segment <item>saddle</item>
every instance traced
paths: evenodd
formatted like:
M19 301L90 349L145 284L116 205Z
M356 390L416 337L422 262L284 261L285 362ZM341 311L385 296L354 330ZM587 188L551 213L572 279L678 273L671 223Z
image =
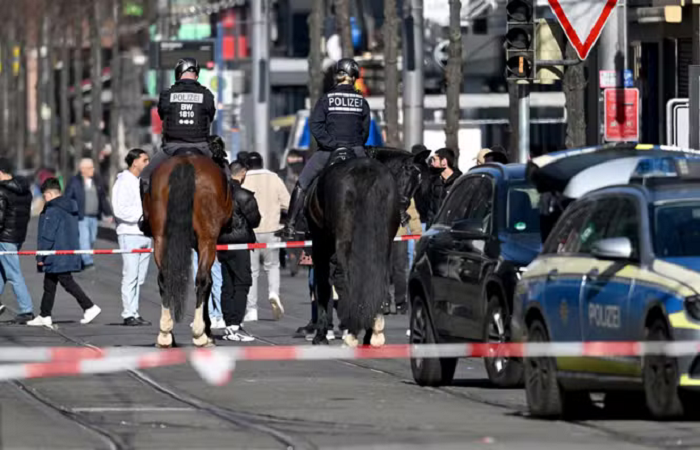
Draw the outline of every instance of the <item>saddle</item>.
M345 147L341 147L333 151L332 151L325 168L325 170L341 162L348 160L357 158L355 152L351 149Z
M315 195L319 181L322 176L317 176L309 187L304 203L304 210L309 212L312 220L317 223L320 223L322 214L320 206ZM326 171L331 167L348 160L356 159L357 157L353 150L345 147L341 147L333 151L332 151L323 170Z

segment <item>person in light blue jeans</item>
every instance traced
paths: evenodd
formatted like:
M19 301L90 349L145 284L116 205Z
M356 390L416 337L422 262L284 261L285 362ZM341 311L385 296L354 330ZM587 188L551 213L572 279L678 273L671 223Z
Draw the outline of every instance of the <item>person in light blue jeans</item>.
M217 258L215 260L211 272L213 283L212 290L208 302L208 310L212 329L222 329L226 327L221 307L222 273L221 270L221 265ZM193 279L196 278L198 267L198 253L193 250Z
M19 315L24 316L32 316L33 319L33 307L32 300L21 271L19 255L4 255L0 257L0 296L3 294L6 283L10 283L16 296L19 307ZM12 243L0 242L0 251L10 251L15 252L21 250L21 245Z
M107 198L106 189L101 180L96 175L93 161L89 158L83 158L79 165L79 173L70 179L66 187L64 195L77 203L78 207L79 231L79 245L81 250L88 250L92 249L97 236L99 218L105 217L111 223L112 210ZM83 268L85 269L93 267L93 256L89 255L81 255Z
M136 148L130 150L125 159L127 169L119 173L112 189L112 203L117 226L116 230L121 250L151 249L151 239L143 235L138 226L138 222L143 213L139 190L139 175L149 161L148 155L144 150ZM139 300L140 288L146 279L151 253L131 253L122 255L123 265L121 289L122 307L123 305L122 317L126 326L152 325L148 321L142 318L139 313Z
M32 195L29 184L26 179L14 176L12 165L7 158L0 158L0 251L17 252L26 238L28 224L31 216ZM12 286L18 302L20 311L16 318L16 323L25 324L34 318L31 298L21 271L19 255L2 255L0 259L0 296L3 292L5 284L9 282ZM5 305L0 304L0 314L6 309Z

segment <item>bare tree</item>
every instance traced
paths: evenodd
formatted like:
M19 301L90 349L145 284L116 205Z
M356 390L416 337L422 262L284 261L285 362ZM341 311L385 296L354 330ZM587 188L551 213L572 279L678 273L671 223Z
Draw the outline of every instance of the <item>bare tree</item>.
M60 124L60 154L59 158L60 172L65 181L70 176L71 168L69 164L70 148L70 112L69 93L70 65L71 59L70 52L71 40L75 41L75 31L72 26L72 19L68 14L64 14L61 21L63 29L61 40L60 56L61 64L61 69L59 81L59 102ZM69 5L67 1L63 1L61 6L65 11Z
M323 30L324 0L315 0L312 5L312 10L308 20L310 36L309 67L309 90L310 108L313 109L316 103L321 96L323 84L322 61L322 34ZM315 139L311 139L310 152L315 151L317 146Z
M83 45L85 40L84 23L84 15L85 9L82 3L78 0L74 7L74 20L73 25L74 31L75 45L73 59L74 86L73 109L73 114L75 119L74 134L74 154L72 171L77 170L77 165L79 161L83 156L84 148L83 135L84 129L84 101L82 88L83 74Z
M119 137L119 128L121 120L122 108L122 94L121 67L120 59L121 55L119 41L119 26L121 22L122 10L122 0L112 0L112 20L113 24L112 43L111 74L111 81L112 101L110 119L110 138L112 152L110 156L110 181L109 186L112 186L114 179L120 168L121 158L120 150L122 146Z
M460 18L461 8L461 0L449 0L450 11L449 24L449 56L446 71L447 90L446 94L447 100L445 134L446 132L446 147L454 150L457 158L459 157L459 147L458 136L460 113L459 97L461 92L462 78L462 43Z
M7 26L0 28L0 64L2 68L0 75L0 144L4 148L11 149L11 131L10 98L14 90L12 85L13 79L13 52L15 44L15 38L14 9L9 5L7 1L0 1L0 6L8 15Z
M102 50L100 30L102 22L102 1L96 0L90 5L89 22L89 29L91 52L91 106L90 131L92 147L92 156L96 167L98 167L100 153L102 149L102 131L100 125L103 117L102 104Z
M392 147L400 147L400 141L399 136L398 113L399 80L398 65L398 16L396 0L385 0L384 7L384 17L383 32L385 68L385 106L386 134L387 146Z
M38 29L37 54L37 76L35 88L36 92L36 108L37 126L36 141L38 150L34 161L37 166L44 167L49 167L50 163L46 148L49 144L45 142L45 131L49 126L44 119L44 111L47 101L48 91L47 44L49 40L49 14L42 14L36 17ZM39 7L42 10L47 6L45 0L40 0Z
M342 52L344 58L351 58L354 56L354 52L352 40L352 34L350 20L350 7L349 0L335 0L335 6L337 25L341 40Z
M587 83L585 77L583 64L573 65L565 68L562 84L565 97L565 103L568 118L567 123L565 144L567 148L574 148L586 146L585 96L585 92ZM572 45L567 41L566 48L565 59L578 59L577 55Z

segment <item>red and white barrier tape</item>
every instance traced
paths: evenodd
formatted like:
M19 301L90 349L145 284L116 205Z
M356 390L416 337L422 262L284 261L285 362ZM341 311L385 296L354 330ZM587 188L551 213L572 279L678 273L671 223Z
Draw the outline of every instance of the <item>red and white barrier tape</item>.
M302 361L423 358L484 357L636 357L647 355L664 355L676 357L700 354L700 341L680 341L676 342L587 342L543 343L469 344L451 344L389 345L379 348L364 347L354 348L330 346L277 346L219 347L211 349L179 349L157 350L134 347L103 348L98 350L78 347L59 348L33 347L0 347L0 362L21 362L20 364L0 364L0 381L20 379L105 373L178 365L189 361L206 381L213 384L223 384L229 379L237 361Z
M94 255L117 254L129 254L150 253L154 252L152 248L134 249L130 250L118 249L67 250L51 250L37 251L33 250L23 251L0 251L0 256L10 255L29 256L73 255L82 255L87 254ZM270 249L297 248L312 247L312 241L308 240L306 241L293 241L274 243L233 244L225 245L217 245L217 251L234 251L247 250ZM414 240L420 239L421 235L407 235L394 238L394 242Z

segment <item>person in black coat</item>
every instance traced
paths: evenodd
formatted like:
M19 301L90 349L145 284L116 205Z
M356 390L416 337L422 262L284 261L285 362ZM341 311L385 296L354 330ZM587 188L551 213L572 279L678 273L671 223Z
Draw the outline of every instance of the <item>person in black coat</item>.
M248 251L223 251L218 253L218 258L221 264L223 281L221 296L221 305L226 327L224 331L224 340L248 342L255 340L247 331L243 329L242 324L246 309L248 293L252 284L251 259ZM255 197L253 192L242 187L247 170L245 165L239 161L234 161L230 166L232 179L231 186L234 204L232 231L223 235L219 239L220 244L231 244L254 243L256 239L254 229L260 225L261 217Z
M59 181L55 178L49 178L41 186L42 194L46 203L39 219L37 250L75 250L78 245L79 236L78 223L78 207L75 201L61 194L61 187ZM72 272L79 272L82 266L80 255L71 255L53 255L43 256L39 254L36 258L39 271L44 273L44 291L42 299L40 315L26 324L30 326L52 326L52 320L51 316L58 283L62 285L66 291L74 297L85 312L80 324L88 324L101 312L100 308L92 302L72 277Z
M32 195L28 184L25 179L13 176L11 162L5 158L0 158L0 251L19 251L26 238L27 229L31 214ZM16 318L17 323L23 324L34 318L32 300L24 279L21 269L19 255L0 256L0 295L2 294L6 283L11 283L19 306L19 313ZM0 303L0 315L4 312L6 307Z

